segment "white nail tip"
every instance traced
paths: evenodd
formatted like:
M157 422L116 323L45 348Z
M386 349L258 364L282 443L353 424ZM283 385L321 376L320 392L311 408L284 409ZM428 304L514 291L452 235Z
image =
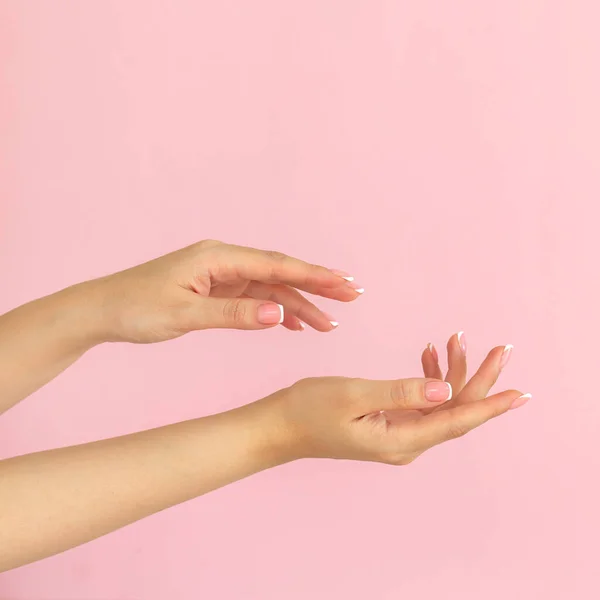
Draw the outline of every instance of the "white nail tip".
M515 348L514 347L512 344L509 344L504 347L503 353L505 353Z
M300 330L304 331L305 329L305 325L301 322L297 323L299 324Z
M359 294L363 294L365 290L364 288L358 288L360 289L355 289L355 292Z
M339 322L335 321L330 321L330 323L334 328L339 326Z
M283 322L284 318L284 308L282 305L278 304L278 305L280 309L280 317L279 324L281 324Z
M532 398L532 394L531 393L527 393L522 395L517 399L530 399Z
M354 281L354 277L352 276L343 276L342 278L347 281L350 282Z
M447 400L449 400L451 399L453 395L453 391L452 386L449 382L446 382L447 385L449 390L449 394Z

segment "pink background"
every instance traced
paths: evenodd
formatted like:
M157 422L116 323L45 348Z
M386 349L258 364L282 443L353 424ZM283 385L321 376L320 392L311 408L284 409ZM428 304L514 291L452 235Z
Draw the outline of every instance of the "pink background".
M158 515L65 554L0 576L0 598L54 600L227 598L232 599L594 599L600 596L597 546L599 531L598 257L600 100L598 2L525 0L287 1L0 1L0 311L82 279L114 271L206 237L278 250L352 272L368 291L354 306L323 303L342 323L334 334L206 332L158 346L103 346L0 420L0 453L4 456L106 437L218 411L249 401L307 375L332 374L385 377L418 375L420 351L430 339L440 345L457 329L466 329L473 362L494 344L513 343L517 350L500 383L535 393L534 402L464 439L433 451L408 468L326 461L302 462L267 472Z

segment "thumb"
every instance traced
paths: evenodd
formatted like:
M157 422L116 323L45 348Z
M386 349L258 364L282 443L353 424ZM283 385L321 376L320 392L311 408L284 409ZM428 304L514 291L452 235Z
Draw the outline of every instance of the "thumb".
M412 378L387 381L364 381L361 393L361 409L367 413L387 410L432 408L452 398L452 389L451 384L440 380L427 378Z
M202 297L196 304L195 310L196 314L194 329L224 328L248 330L257 330L270 328L283 322L284 310L283 306L276 303L248 298L211 298Z

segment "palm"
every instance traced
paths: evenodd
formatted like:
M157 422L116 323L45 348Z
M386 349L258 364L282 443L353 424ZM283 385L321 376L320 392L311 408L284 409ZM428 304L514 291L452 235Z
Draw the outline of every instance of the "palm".
M459 405L483 398L476 381L466 385L467 365L466 357L461 349L457 334L453 335L447 344L448 362L449 367L445 378L437 360L437 355L432 352L429 347L424 351L421 358L425 377L447 381L453 387L453 396L451 400L435 407L416 410L410 410L386 411L386 416L389 423L395 425L400 425L409 421L413 421L435 412L448 410Z

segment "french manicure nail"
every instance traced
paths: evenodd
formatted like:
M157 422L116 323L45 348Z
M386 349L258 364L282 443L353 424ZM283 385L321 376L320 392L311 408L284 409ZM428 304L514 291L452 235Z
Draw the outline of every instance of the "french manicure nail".
M359 294L363 294L365 290L364 289L364 288L355 282L353 281L348 281L347 285Z
M284 316L284 307L281 305L273 303L266 304L262 304L258 307L257 316L259 323L267 325L280 324L283 322Z
M520 407L527 403L532 397L532 394L528 393L527 393L514 400L509 409L510 410L512 410Z
M342 270L332 269L330 269L331 272L345 280L349 282L350 282L354 281L354 277L352 276L348 273Z
M339 326L339 322L333 317L327 313L324 313L324 314L329 321L333 328L337 328Z
M441 402L449 400L452 396L452 387L448 382L430 381L425 384L425 397L428 401L435 402Z
M466 337L463 331L459 331L457 335L458 340L461 350L466 357L467 349Z
M436 362L436 363L439 362L439 359L437 351L435 347L432 343L429 343L427 346L428 349L431 354Z
M511 344L507 344L509 345L506 345L502 353L500 361L500 367L501 369L505 367L509 360L511 356L514 346Z
M299 331L304 331L305 329L305 324L300 321L298 321Z

